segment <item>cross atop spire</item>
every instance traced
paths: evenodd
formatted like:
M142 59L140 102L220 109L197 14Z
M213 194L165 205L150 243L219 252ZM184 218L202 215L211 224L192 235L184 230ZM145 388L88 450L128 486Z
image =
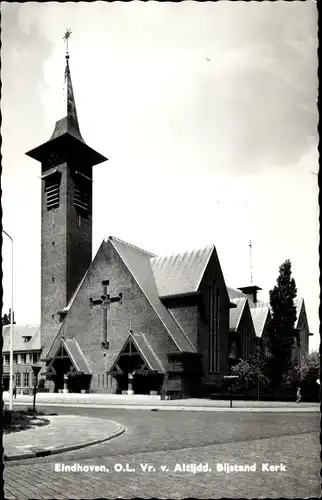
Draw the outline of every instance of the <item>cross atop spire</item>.
M69 59L68 46L68 40L70 36L72 33L71 29L66 29L66 31L64 35L63 39L66 43L66 57L67 61Z

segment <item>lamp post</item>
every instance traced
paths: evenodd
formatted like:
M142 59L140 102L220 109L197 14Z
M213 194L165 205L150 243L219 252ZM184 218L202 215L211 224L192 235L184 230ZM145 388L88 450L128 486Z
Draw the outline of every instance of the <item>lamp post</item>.
M36 397L37 387L37 380L39 372L41 368L42 367L36 364L34 365L32 365L33 377L33 412L35 412Z
M11 243L11 299L11 303L10 326L10 370L9 393L9 408L11 412L13 408L13 323L14 319L13 317L14 313L13 304L13 272L14 268L13 259L13 239L6 231L2 229L2 232L10 239Z
M135 373L135 371L131 372L133 373L128 373L128 387L127 394L129 395L133 395L134 393L132 386L133 377Z
M232 408L233 394L233 383L235 383L239 377L237 376L239 375L227 375L223 377L224 380L229 382L230 388L230 408Z

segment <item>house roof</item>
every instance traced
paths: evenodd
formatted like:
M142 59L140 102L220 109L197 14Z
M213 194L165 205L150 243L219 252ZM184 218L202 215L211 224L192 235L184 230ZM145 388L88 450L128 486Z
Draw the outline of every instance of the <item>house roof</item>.
M163 304L160 299L153 274L150 259L156 256L148 252L114 237L109 237L108 239L129 270L166 329L179 351L188 352L195 352L195 349L184 332L179 326L168 310Z
M23 325L13 324L13 352L22 351L41 351L40 328L40 324L31 324ZM10 325L2 326L3 338L3 345L2 352L9 352L10 348ZM24 339L24 336L31 337L27 343Z
M245 306L247 302L247 298L243 297L239 297L241 298L230 299L232 303L236 304L236 308L231 308L229 314L229 328L234 331L238 330L239 325Z
M158 293L160 297L176 295L186 294L198 291L199 286L210 258L215 246L209 246L204 248L171 255L151 258L151 265Z
M251 308L251 314L254 327L255 331L257 337L261 337L264 329L267 318L269 316L270 312L270 311L268 306L260 306L262 307Z

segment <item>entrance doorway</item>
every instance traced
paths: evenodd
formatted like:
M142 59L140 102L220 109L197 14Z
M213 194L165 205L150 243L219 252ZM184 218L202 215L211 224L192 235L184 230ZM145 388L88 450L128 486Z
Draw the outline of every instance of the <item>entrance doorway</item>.
M54 392L58 392L64 389L65 376L67 375L67 389L71 392L76 392L80 393L83 390L88 391L90 386L91 374L82 372L78 368L74 363L65 347L64 342L62 342L55 355L52 359L47 369L47 373L46 377L54 382Z
M156 370L151 370L147 362L139 351L131 337L130 336L121 353L114 364L113 368L109 373L116 377L117 385L117 393L121 393L128 390L129 378L129 374L133 375L132 382L132 389L135 394L149 394L153 391L160 393L163 381L163 374L158 373Z

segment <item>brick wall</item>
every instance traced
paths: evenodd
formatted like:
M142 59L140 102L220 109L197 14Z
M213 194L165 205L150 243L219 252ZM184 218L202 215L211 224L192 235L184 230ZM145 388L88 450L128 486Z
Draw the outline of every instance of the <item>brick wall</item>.
M60 202L58 207L52 210L47 210L45 187L45 180L42 181L42 231L41 254L42 265L41 282L41 326L42 341L45 353L55 336L60 325L57 312L65 307L91 263L92 255L92 212L91 208L92 198L92 184L88 181L90 196L89 203L90 207L88 215L79 217L80 213L76 209L74 205L74 196L75 174L73 174L77 166L64 163L54 169L46 170L46 175L55 169L61 171L60 194ZM88 167L86 174L91 177L92 168Z
M256 351L256 336L254 327L248 302L246 302L239 324L237 334L239 338L240 351L240 357L245 360L251 355L254 355Z
M98 377L111 368L129 334L130 326L134 333L138 331L143 332L156 354L164 365L168 366L167 352L178 350L148 301L110 242L102 243L83 284L64 323L64 334L66 338L75 338L88 361L93 374L91 385L91 390L97 391ZM100 348L103 336L103 311L100 306L90 307L90 297L99 299L102 294L102 280L109 280L107 293L113 297L123 293L123 298L122 302L111 303L108 324L108 340L110 344L110 348L104 357L105 351Z
M57 312L66 306L67 295L66 294L66 275L67 253L66 226L67 202L67 165L63 164L56 168L61 172L60 195L60 206L52 210L47 210L45 186L46 186L45 180L42 180L42 210L41 233L41 336L42 344L45 349L50 347L50 342L57 331L59 327ZM51 169L45 172L48 173L56 169Z
M169 307L169 310L175 319L176 321L186 334L194 347L197 349L198 329L198 304L188 305L183 304L181 305L173 306Z
M226 286L224 280L219 261L216 251L214 250L207 267L199 289L202 293L202 309L199 310L198 319L198 349L203 355L203 364L205 380L212 381L219 381L221 377L228 372L229 336L229 299ZM209 315L208 290L214 279L216 283L216 286L219 290L220 301L219 306L219 372L215 374L210 374L208 369L209 357L209 326L208 319Z

